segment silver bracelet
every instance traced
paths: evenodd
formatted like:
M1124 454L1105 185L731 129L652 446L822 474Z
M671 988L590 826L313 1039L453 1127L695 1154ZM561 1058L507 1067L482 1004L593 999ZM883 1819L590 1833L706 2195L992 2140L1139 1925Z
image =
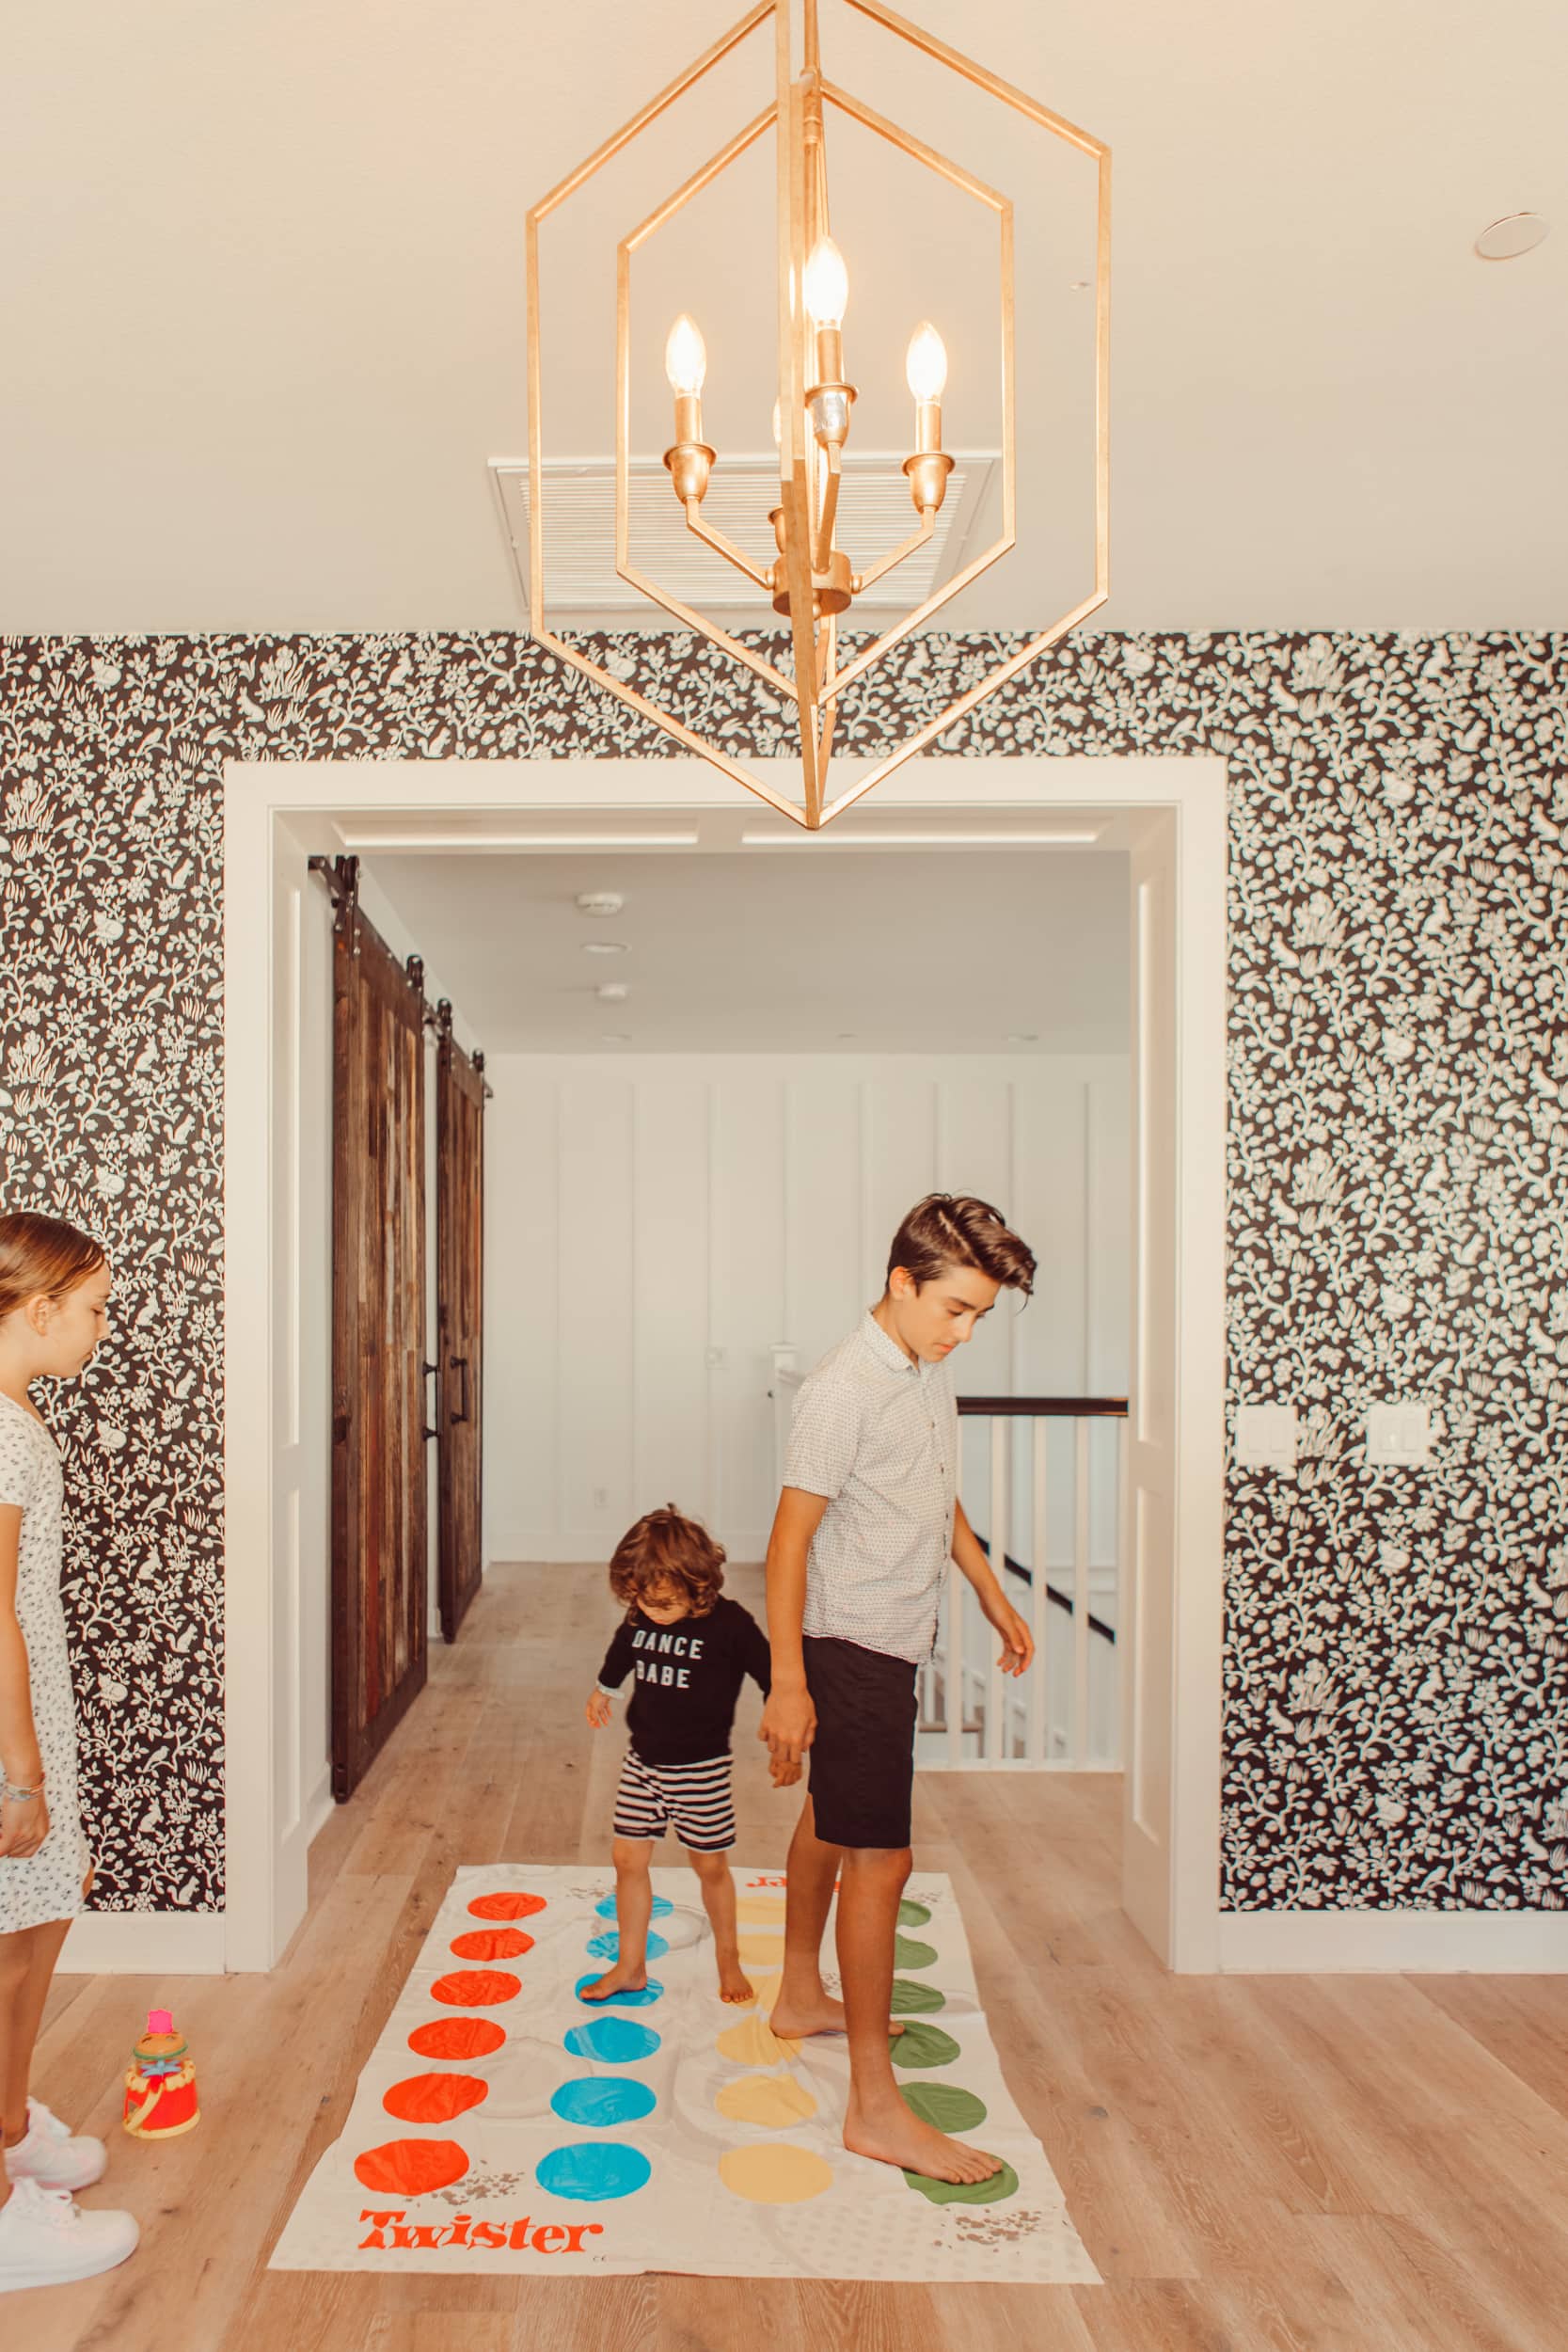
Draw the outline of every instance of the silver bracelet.
M43 1786L41 1780L36 1788L23 1788L6 1782L0 1791L0 1802L12 1803L24 1803L35 1801L42 1795Z

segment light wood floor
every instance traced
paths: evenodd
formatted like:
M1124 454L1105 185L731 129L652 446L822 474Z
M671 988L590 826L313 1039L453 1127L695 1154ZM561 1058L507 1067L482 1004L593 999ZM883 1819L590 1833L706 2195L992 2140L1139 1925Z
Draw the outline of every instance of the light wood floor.
M163 1982L67 1977L54 1989L37 2085L55 2108L110 2140L111 2170L95 2201L125 2201L144 2224L141 2252L107 2280L4 2300L0 2343L40 2352L1557 2352L1568 2340L1568 1986L1528 1979L1172 1979L1158 1967L1116 1908L1118 1784L1110 1777L920 1776L914 1832L919 1864L953 1875L973 1943L982 1997L1015 2097L1046 2148L1104 2288L934 2287L650 2278L582 2282L266 2273L266 2255L309 2168L343 2122L355 2083L457 1863L605 1858L622 1738L587 1730L582 1702L614 1619L600 1570L522 1568L493 1572L455 1648L434 1657L431 1685L360 1791L316 1841L309 1917L273 1977ZM119 2076L140 2012L156 1998L171 2002L198 2063L205 2117L195 2134L160 2149L135 2148L116 2130ZM737 1731L740 1855L782 1863L794 1804L768 1790L750 1692ZM730 1589L758 1607L760 1573L740 1569Z

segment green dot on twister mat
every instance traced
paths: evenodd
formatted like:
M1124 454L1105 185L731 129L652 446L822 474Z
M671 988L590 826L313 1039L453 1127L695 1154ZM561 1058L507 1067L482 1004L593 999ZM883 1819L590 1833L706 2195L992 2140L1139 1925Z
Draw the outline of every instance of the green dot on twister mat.
M893 2014L901 2015L935 2011L945 2007L945 1996L937 1987L910 1979L896 1978L894 1981L890 2007Z
M927 1925L931 1916L929 1908L911 1899L906 1899L900 1901L897 1916L897 1924L901 1927L914 1927Z
M1004 2165L1001 2170L990 2178L974 2184L955 2184L930 2178L905 2170L906 2184L936 2204L955 2203L983 2205L1000 2201L1016 2194L1019 2187L1018 2176L1010 2166Z
M988 2111L984 2102L974 2093L950 2083L914 2083L900 2086L900 2096L911 2111L923 2121L944 2133L972 2131L985 2122Z
M899 1935L895 1938L895 1965L900 1969L921 1969L929 1967L936 1962L938 1955L934 1947L920 1941Z
M959 2043L943 2030L928 2024L916 2022L907 2026L901 2034L890 2037L890 2054L895 2063L901 2068L930 2069L949 2064L960 2055Z

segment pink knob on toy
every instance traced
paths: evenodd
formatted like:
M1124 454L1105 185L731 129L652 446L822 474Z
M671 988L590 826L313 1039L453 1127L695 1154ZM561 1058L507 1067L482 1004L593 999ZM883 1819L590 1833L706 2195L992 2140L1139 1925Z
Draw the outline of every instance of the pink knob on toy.
M148 2012L148 2034L166 2035L173 2032L172 2013L165 2010L154 2010Z

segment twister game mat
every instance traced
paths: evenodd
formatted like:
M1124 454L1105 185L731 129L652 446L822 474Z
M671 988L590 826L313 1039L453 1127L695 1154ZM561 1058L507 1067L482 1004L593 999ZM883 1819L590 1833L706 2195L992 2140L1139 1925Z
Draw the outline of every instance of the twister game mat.
M841 2037L777 2040L767 2023L783 1960L784 1877L736 1867L742 1961L758 1996L744 2010L720 2001L710 1931L689 1867L657 1868L647 1991L590 2008L578 1995L616 1952L612 1876L579 1867L499 1867L460 1868L359 2082L344 2135L318 2162L270 2260L275 2269L624 2274L645 2271L915 2281L1099 2283L1045 2156L1009 2097L978 2001L961 1915L945 1876L915 1876L900 1914L894 2007L907 2026L892 2044L902 2094L916 2112L1006 2158L1006 2170L976 2188L953 2188L847 2153L841 2142L848 2062Z

